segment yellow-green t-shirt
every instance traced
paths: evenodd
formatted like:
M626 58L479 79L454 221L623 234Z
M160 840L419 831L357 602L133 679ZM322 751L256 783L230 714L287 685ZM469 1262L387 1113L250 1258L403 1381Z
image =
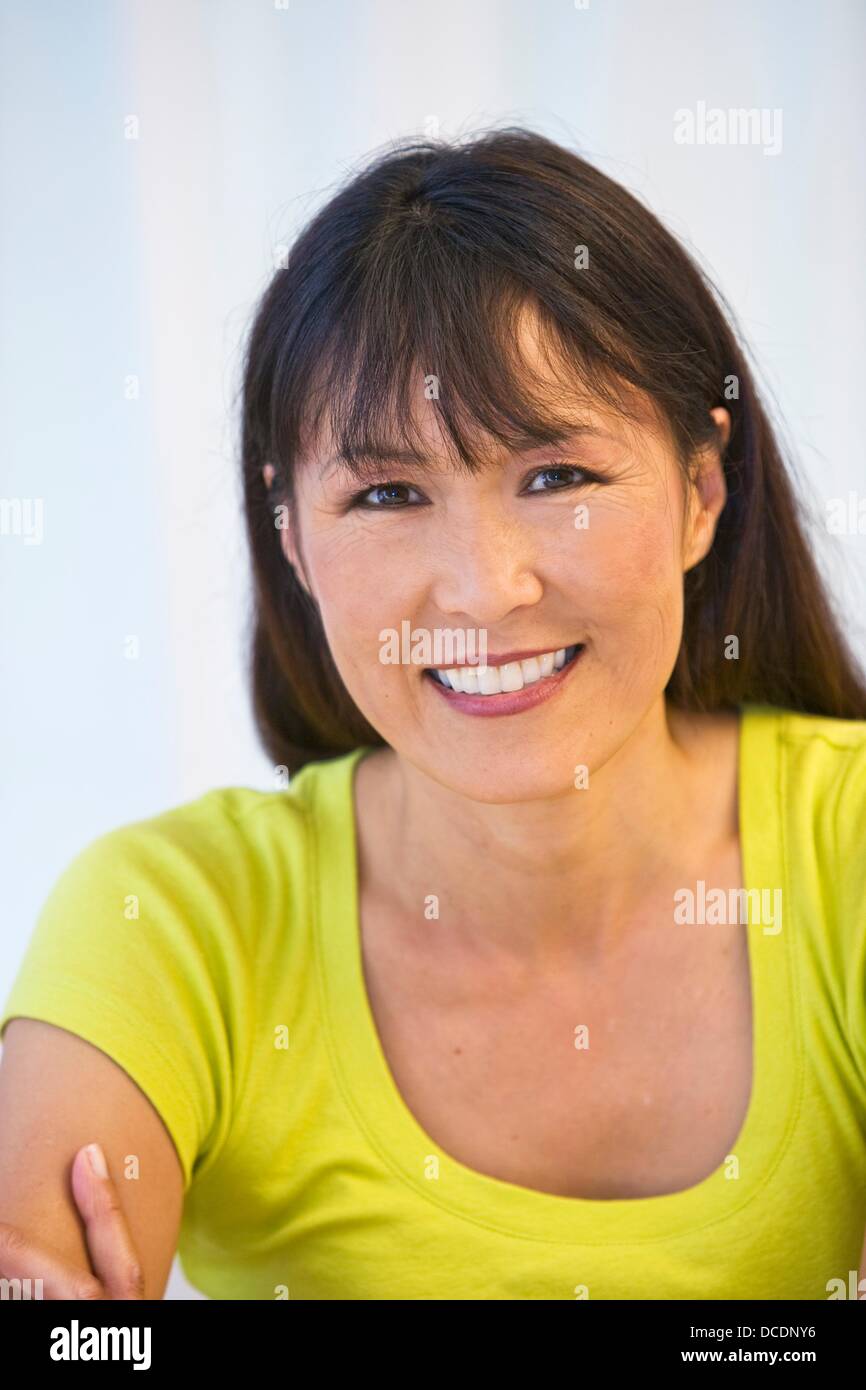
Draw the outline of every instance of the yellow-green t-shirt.
M46 901L0 1021L19 1014L49 1021L83 1037L113 1058L149 1097L173 1138L184 1170L185 1198L178 1253L188 1279L208 1296L223 1299L822 1299L852 1296L866 1220L866 724L746 704L742 710L739 774L741 848L746 889L781 890L780 918L750 892L748 933L753 995L753 1089L745 1121L726 1161L700 1183L675 1193L636 1199L589 1200L542 1193L473 1171L444 1152L416 1121L397 1088L378 1039L361 969L352 778L363 751L306 766L281 792L223 787L156 816L109 831L88 845L61 874Z

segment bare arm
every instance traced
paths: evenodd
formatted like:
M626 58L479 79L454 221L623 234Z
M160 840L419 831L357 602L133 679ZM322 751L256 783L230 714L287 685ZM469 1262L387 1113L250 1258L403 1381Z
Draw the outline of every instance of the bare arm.
M183 1203L183 1175L176 1149L157 1111L127 1073L99 1049L61 1028L29 1018L14 1018L5 1030L0 1061L0 1223L8 1223L41 1245L54 1248L60 1258L85 1271L92 1271L83 1225L70 1185L72 1159L82 1146L95 1140L102 1146L144 1275L144 1298L162 1299L176 1248ZM130 1155L138 1159L138 1178L125 1177Z

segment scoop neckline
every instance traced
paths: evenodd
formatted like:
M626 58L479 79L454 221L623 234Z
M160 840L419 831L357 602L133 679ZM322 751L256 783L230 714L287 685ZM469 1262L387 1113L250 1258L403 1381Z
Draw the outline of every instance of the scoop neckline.
M392 1173L410 1186L420 1197L464 1219L509 1235L557 1243L602 1244L659 1239L726 1220L753 1200L770 1179L785 1150L794 1120L801 1073L801 1037L795 997L790 921L784 916L781 931L773 935L754 922L753 899L748 897L748 941L752 1005L752 1087L746 1116L730 1151L739 1161L739 1177L726 1178L726 1160L700 1182L672 1193L631 1198L587 1198L548 1193L485 1174L452 1157L425 1132L401 1094L384 1053L366 987L361 950L354 776L358 763L372 748L366 745L318 767L312 786L311 883L315 892L314 923L325 1026L333 1065L344 1099L366 1139ZM779 747L781 711L767 705L740 705L737 768L740 851L745 889L782 887L782 904L789 904L781 808L783 766ZM438 1160L438 1178L428 1177L431 1156Z

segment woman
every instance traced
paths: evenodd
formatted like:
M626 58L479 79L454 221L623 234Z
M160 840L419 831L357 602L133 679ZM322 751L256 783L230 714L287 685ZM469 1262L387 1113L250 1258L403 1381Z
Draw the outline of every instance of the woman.
M572 153L529 131L508 128L460 145L418 143L387 153L350 181L308 225L261 300L249 341L243 396L243 473L257 607L250 669L262 740L287 784L274 792L228 787L101 837L74 861L50 895L4 1013L2 1218L24 1236L1 1272L50 1268L50 1297L73 1286L112 1297L160 1297L176 1245L191 1282L216 1299L855 1298L866 1210L866 855L866 692L811 557L798 504L740 347L704 277L661 224L631 195ZM24 1143L39 1138L50 1084L57 1152L32 1174ZM80 1152L71 1172L84 1235L64 1185L85 1140L101 1142L110 1176L90 1179ZM118 1187L127 1218L110 1211Z

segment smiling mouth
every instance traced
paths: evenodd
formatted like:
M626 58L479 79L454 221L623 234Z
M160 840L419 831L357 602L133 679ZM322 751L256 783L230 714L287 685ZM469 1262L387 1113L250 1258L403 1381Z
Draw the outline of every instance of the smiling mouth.
M509 693L516 693L536 685L544 686L548 680L555 678L572 663L585 644L579 643L565 648L499 666L468 665L445 669L425 668L424 675L445 688L459 694L487 697Z

